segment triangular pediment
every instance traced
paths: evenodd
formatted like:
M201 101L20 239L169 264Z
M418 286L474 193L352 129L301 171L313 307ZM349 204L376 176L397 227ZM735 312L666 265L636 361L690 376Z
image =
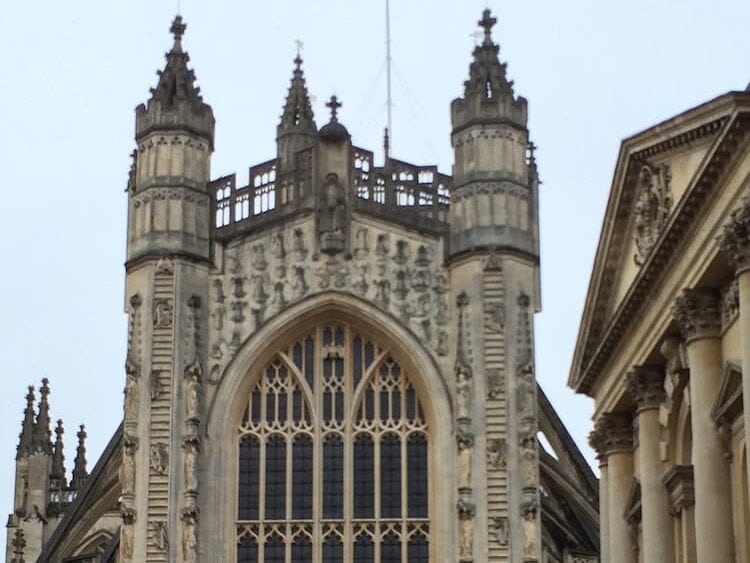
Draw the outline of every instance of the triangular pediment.
M747 93L730 92L622 141L588 290L568 384L580 392L588 393L608 356L617 346L618 339L642 303L646 302L656 282L664 272L664 268L711 188L718 173L727 168L738 153L734 136L739 125L746 127L746 114L737 111L739 103L748 99Z
M723 371L719 391L712 412L713 418L718 422L731 424L734 420L742 414L743 410L742 377L742 370L739 361L727 361Z

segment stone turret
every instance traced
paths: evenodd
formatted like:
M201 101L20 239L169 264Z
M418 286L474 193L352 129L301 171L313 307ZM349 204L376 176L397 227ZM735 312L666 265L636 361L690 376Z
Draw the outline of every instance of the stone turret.
M298 54L294 61L295 67L280 121L277 130L277 152L279 172L282 175L297 168L297 153L314 145L317 128L314 117L302 67L302 59Z
M211 107L204 102L196 85L194 72L188 68L189 57L182 47L182 39L186 26L177 15L170 30L174 35L174 45L166 55L166 67L159 73L159 81L147 104L136 107L136 136L137 148L134 165L128 185L130 195L129 218L128 262L171 254L206 260L209 254L210 206L206 190L210 172L210 157L214 144L214 117Z
M534 372L533 313L539 310L537 206L538 178L533 150L528 141L526 100L514 93L512 81L507 78L505 64L498 59L499 48L490 35L496 20L487 9L478 23L484 30L482 42L474 50L463 96L452 102L452 145L454 149L454 180L449 213L449 234L446 254L452 289L458 297L455 312L468 337L465 343L458 339L454 372L457 405L456 436L460 473L477 477L458 484L459 561L540 561L542 540L539 489L536 382ZM473 356L466 356L462 346L475 349ZM489 457L473 452L491 452ZM474 486L483 493L476 496Z
M214 119L211 107L203 101L182 42L186 26L178 15L170 28L175 42L166 56L166 65L147 104L136 107L135 139L138 147L128 186L129 211L126 292L126 312L130 318L126 361L122 460L120 473L122 522L120 544L120 562L143 561L191 560L188 548L183 555L181 538L194 537L197 523L196 496L181 476L186 463L197 467L199 451L198 427L184 419L183 401L190 385L192 390L203 385L205 310L211 261L210 241L212 206L209 188L210 156L214 147ZM164 541L157 544L150 540L156 529ZM175 554L167 554L166 543Z
M486 10L479 24L484 30L484 40L475 49L463 96L453 101L451 108L452 122L452 143L455 155L454 170L454 187L450 216L451 227L450 254L455 255L482 248L508 249L531 256L538 256L536 231L535 194L530 184L527 158L528 140L526 99L515 95L512 82L506 77L506 65L498 60L499 46L492 41L491 31L497 20Z
M61 502L60 496L67 487L67 483L65 467L64 445L63 441L64 429L63 421L59 419L55 430L56 440L54 446L50 476L50 489L51 493L50 503Z
M78 443L76 455L74 462L74 468L72 472L72 477L70 485L71 489L76 492L80 492L85 485L88 478L86 451L86 446L85 442L87 437L85 426L81 425L78 434L77 432Z

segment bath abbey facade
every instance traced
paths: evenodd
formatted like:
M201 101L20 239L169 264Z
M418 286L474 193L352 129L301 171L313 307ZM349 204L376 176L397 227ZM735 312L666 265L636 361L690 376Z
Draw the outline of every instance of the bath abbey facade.
M6 562L418 563L423 562L595 563L599 561L599 483L535 380L534 317L540 308L538 204L540 183L527 125L527 100L515 93L491 33L495 20L487 9L479 23L485 32L473 53L463 95L451 103L453 176L392 157L385 134L383 166L376 166L374 151L356 146L337 114L341 102L333 95L321 127L313 115L300 57L294 61L291 82L276 133L277 156L250 168L249 185L240 185L234 175L216 178L209 171L214 142L214 113L200 95L182 43L186 25L177 16L171 28L175 40L149 100L136 108L135 149L126 194L128 202L125 312L128 318L122 423L91 472L86 468L85 431L81 428L74 471L67 479L60 428L52 440L48 382L28 393L16 461L15 503L9 518Z

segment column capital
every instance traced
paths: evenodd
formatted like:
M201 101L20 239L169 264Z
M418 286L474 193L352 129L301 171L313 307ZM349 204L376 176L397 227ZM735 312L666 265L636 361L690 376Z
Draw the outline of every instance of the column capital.
M623 452L631 452L634 446L633 427L633 420L631 415L627 413L605 413L596 421L595 434L597 435L598 445L604 455L608 456L614 453Z
M666 394L664 386L665 374L664 369L658 366L644 365L633 367L628 374L627 383L628 390L632 398L636 401L639 412L644 410L653 409L657 409L666 398Z
M734 268L737 275L750 268L750 197L744 196L739 205L731 214L729 219L723 226L719 239L719 247Z
M607 465L607 460L605 444L605 434L598 428L596 428L590 432L588 438L588 442L590 446L596 454L596 457L599 462L600 467Z
M698 338L715 337L719 335L721 328L720 299L717 290L706 288L698 289L685 289L681 295L677 298L673 307L673 315L684 337L688 341Z

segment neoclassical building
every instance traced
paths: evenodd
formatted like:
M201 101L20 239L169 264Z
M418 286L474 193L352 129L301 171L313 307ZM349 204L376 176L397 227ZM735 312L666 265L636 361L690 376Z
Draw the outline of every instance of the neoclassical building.
M444 562L595 563L599 554L598 482L534 379L534 315L539 309L538 175L527 125L527 100L515 94L490 33L495 21L487 9L480 23L485 35L475 49L463 95L451 104L454 175L392 157L386 133L381 166L372 151L356 146L337 114L341 103L333 96L322 128L315 121L299 56L276 133L277 157L251 167L249 185L239 185L234 175L214 179L209 168L215 140L212 108L202 99L182 43L185 26L179 16L173 23L174 42L149 101L136 109L135 150L127 188L128 210L125 310L128 320L123 423L90 474L86 472L83 430L71 482L66 479L61 426L56 444L51 443L47 382L38 405L30 389L18 452L15 505L9 519L7 561L81 562L394 563Z
M750 410L742 391L750 373L750 153L750 91L729 92L630 137L622 143L593 270L569 382L575 390L595 398L595 427L590 439L601 463L600 497L602 561L609 563L657 562L750 562L750 525L746 423Z

